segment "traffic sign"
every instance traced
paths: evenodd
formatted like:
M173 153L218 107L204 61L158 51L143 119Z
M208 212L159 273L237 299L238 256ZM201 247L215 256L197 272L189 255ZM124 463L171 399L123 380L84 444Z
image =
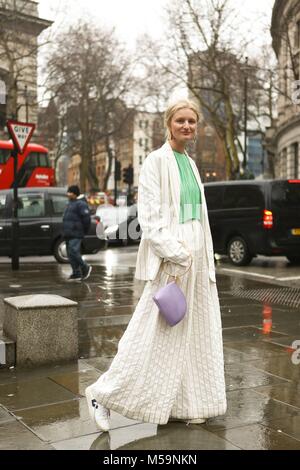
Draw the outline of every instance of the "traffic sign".
M14 149L12 153L14 165L14 173L13 196L12 231L11 230L12 238L12 270L19 270L19 231L18 208L18 181L17 177L18 171L18 154L23 154L25 151L35 129L35 125L31 123L26 123L13 120L7 120L7 128L14 144Z
M32 136L35 129L35 124L19 122L14 120L7 120L7 128L16 148L20 154L24 153L29 142Z

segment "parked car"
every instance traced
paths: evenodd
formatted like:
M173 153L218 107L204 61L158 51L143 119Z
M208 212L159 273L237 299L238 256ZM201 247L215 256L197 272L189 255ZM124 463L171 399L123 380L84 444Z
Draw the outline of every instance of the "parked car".
M300 180L280 180L264 181L253 180L249 181L242 181L215 183L205 183L205 191L215 253L226 254L234 265L241 266L248 265L256 255L275 256L286 256L291 263L300 263Z
M126 246L130 243L140 242L141 236L141 230L137 216L137 206L135 203L134 205L117 207L109 205L99 207L96 214L100 219L104 226L104 230L105 236L109 244L117 243Z
M32 255L53 255L59 263L67 263L68 259L66 251L66 245L63 239L62 226L62 219L65 208L68 202L65 188L22 188L18 190L19 243L19 253L21 256ZM0 192L0 256L11 256L12 252L12 233L11 228L12 218L13 190L4 190ZM93 254L106 247L107 243L105 239L99 239L96 234L96 227L99 222L93 215L89 232L84 239L82 243L82 254Z

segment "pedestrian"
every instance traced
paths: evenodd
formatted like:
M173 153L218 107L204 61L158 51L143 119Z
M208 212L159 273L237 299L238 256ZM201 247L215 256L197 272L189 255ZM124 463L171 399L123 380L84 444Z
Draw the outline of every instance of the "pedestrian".
M86 280L91 274L92 267L83 260L81 256L81 246L82 240L89 230L91 222L90 212L86 201L82 198L80 198L80 190L78 186L73 185L68 188L67 193L69 200L69 202L65 210L63 217L63 233L66 244L68 257L72 268L72 273L68 280L71 281L77 281Z
M186 145L195 141L200 114L196 104L189 100L182 100L167 108L165 116L167 142L147 157L141 169L138 191L138 218L143 233L138 253L135 278L146 281L144 290L126 330L119 343L117 353L108 371L86 390L89 411L99 428L106 432L109 428L110 409L136 421L165 424L170 420L180 420L195 424L205 423L205 419L225 414L227 405L225 387L222 330L220 310L215 273L213 248L203 185L196 165L186 152ZM162 316L153 300L154 294L168 282L169 277L166 271L172 270L173 275L185 272L190 267L189 272L182 277L180 286L185 295L188 306L187 313L181 322L171 328ZM168 270L163 262L167 262Z

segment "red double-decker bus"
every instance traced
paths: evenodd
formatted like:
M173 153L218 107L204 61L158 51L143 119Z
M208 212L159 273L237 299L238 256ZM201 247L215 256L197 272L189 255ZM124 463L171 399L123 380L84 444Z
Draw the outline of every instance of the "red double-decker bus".
M29 143L24 154L18 154L18 170L17 177L18 187L44 187L55 186L55 175L54 170L51 166L48 154L48 149L40 145ZM14 147L11 141L0 141L0 190L12 188L14 183L14 163L12 155L12 151Z

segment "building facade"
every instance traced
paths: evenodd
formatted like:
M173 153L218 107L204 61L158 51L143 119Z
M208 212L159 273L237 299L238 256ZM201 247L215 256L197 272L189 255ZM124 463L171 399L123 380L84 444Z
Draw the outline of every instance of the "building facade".
M119 136L111 140L112 152L114 156L121 164L121 181L118 182L118 191L125 194L127 190L127 186L123 181L123 170L131 164L134 170L134 177L133 188L136 190L138 186L140 171L142 164L149 153L153 150L160 147L164 143L165 139L163 124L163 115L159 113L153 113L137 111L130 113L124 128ZM98 189L103 192L105 177L107 173L109 160L105 142L104 139L97 143L95 154L93 158L95 171L98 182ZM68 171L68 184L78 184L80 180L80 169L81 159L80 155L76 154L70 160ZM114 192L114 160L113 160L109 179L108 180L106 190L110 192Z
M279 83L278 118L271 135L269 138L269 148L272 148L274 153L274 172L276 178L300 178L300 160L299 156L300 136L300 95L299 91L300 67L300 4L299 0L276 0L273 8L272 25L271 30L273 41L273 45L278 61Z
M52 22L39 18L38 9L38 2L30 0L0 0L0 136L4 137L5 123L8 118L16 118L22 121L29 121L37 124L38 111L37 96L37 63L38 37L42 31L51 26Z

